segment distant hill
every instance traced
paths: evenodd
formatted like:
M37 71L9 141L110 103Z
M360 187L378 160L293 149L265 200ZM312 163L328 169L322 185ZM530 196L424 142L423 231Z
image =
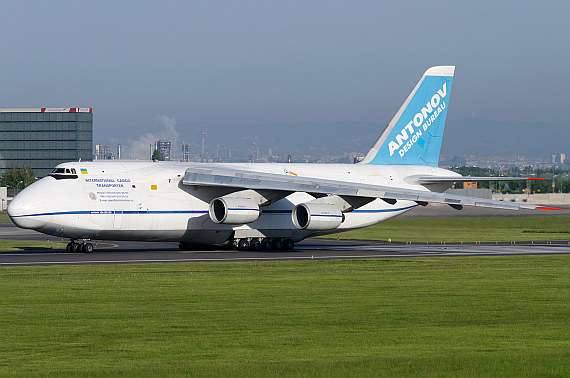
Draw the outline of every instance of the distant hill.
M322 123L269 124L220 126L208 126L206 142L208 148L215 148L215 145L233 146L237 149L247 148L254 142L265 150L271 147L274 152L295 153L318 151L330 154L349 152L367 152L385 126L378 123L365 122ZM448 120L441 153L452 155L485 155L510 156L518 154L528 156L544 156L556 151L570 153L570 125L535 122L504 122L472 118L461 120ZM179 126L180 135L187 135L187 140L193 141L196 146L200 145L199 138L199 126Z
M450 155L466 155L470 154L479 155L505 156L522 155L530 157L547 156L554 152L561 152L570 153L570 124L558 124L542 122L507 122L486 120L475 118L460 120L447 120L445 135L442 147L442 153Z
M288 155L337 156L347 153L354 152L366 154L386 125L370 122L340 122L338 123L286 123L227 125L191 125L177 124L178 139L175 144L185 141L191 144L191 150L195 153L201 150L200 128L207 127L206 150L208 155L213 156L217 147L221 150L233 149L233 156L249 156L252 142L263 156L271 148L274 155ZM503 122L472 118L460 120L448 120L441 153L450 156L485 155L509 157L516 155L523 155L527 157L549 156L552 152L564 152L570 155L570 125L536 122Z
M219 145L226 147L231 146L238 150L248 150L253 142L265 153L271 147L274 154L306 154L337 155L347 152L365 152L370 148L380 133L381 126L373 123L359 122L351 123L332 123L328 124L310 123L283 124L279 123L258 125L206 126L207 130L206 144L209 153ZM192 145L199 149L200 142L198 138L200 127L194 126L179 127L180 136L188 135L185 140L191 140Z

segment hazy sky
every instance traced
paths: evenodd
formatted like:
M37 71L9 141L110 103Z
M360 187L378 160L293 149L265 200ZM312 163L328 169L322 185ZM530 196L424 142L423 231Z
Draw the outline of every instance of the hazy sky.
M0 45L2 61L0 107L94 107L95 143L136 137L139 133L152 133L157 127L176 128L178 134L184 135L184 124L219 124L369 121L387 123L425 70L431 65L457 65L448 119L475 117L495 120L552 122L568 124L570 72L570 6L568 1L480 1L467 3L458 1L401 1L389 3L377 1L144 1L4 1L0 10Z

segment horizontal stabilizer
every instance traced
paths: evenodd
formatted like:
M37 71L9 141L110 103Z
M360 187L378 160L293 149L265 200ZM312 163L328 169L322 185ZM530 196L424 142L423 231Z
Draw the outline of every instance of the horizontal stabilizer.
M423 176L417 178L418 183L423 184L431 184L453 182L473 182L477 181L481 182L492 181L515 181L538 180L543 180L547 179L545 178L512 177L506 177L502 176L498 177L485 177L463 176Z

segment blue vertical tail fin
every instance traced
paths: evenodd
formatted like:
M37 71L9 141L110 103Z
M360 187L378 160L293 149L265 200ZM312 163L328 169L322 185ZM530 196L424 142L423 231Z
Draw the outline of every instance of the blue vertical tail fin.
M380 165L418 165L437 166L438 164L448 105L455 66L437 66L428 69L368 153L362 163Z

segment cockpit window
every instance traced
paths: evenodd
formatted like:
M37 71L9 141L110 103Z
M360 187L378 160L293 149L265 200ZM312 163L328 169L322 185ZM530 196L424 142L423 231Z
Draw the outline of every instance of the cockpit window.
M77 179L78 177L74 168L55 168L51 171L50 176L51 176L58 180L61 179Z

